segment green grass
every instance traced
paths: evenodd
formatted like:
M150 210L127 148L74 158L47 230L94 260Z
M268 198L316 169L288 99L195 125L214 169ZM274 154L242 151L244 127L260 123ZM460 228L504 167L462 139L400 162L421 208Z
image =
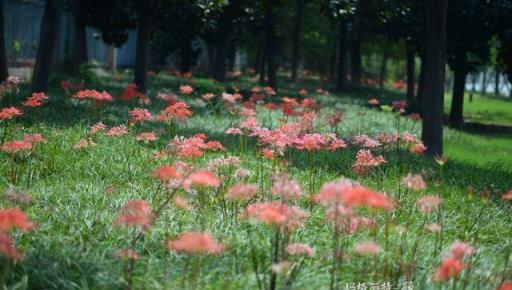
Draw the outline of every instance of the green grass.
M87 127L99 119L110 126L126 123L129 109L140 105L117 102L107 106L97 115L93 107L77 103L64 96L61 90L53 86L50 102L38 113L26 112L27 116L16 123L14 137L19 139L26 132L40 132L48 139L30 159L30 175L25 173L16 188L30 191L34 202L24 209L38 225L37 231L16 235L16 244L25 251L26 260L15 264L6 284L24 289L118 289L122 287L121 276L124 264L112 257L113 253L128 246L131 235L130 230L111 226L117 211L129 199L146 199L154 208L161 200L162 190L150 174L153 169L172 160L154 160L149 157L173 137L167 130L156 144L139 146L133 139L136 131L149 130L156 131L164 125L156 123L133 128L129 135L117 138L95 137L97 146L78 151L72 148L81 138L87 138ZM464 274L459 283L467 285L466 289L494 289L500 281L505 259L504 252L509 245L511 223L510 206L499 200L499 194L511 187L512 173L512 140L509 136L481 135L445 129L446 154L449 160L442 172L432 159L401 154L401 166L394 151L384 153L388 163L366 177L355 176L351 168L358 148L354 146L335 153L322 152L315 155L315 163L308 163L306 153L295 151L287 153L288 165L281 165L280 169L297 179L306 192L312 186L316 192L323 183L345 176L393 196L397 196L397 183L407 172L422 173L428 185L428 190L403 194L400 206L392 216L392 224L389 229L389 249L374 261L352 255L351 248L358 241L375 240L384 246L386 214L361 211L361 215L374 217L379 225L375 233L359 232L343 238L347 256L340 269L341 289L349 282L397 282L383 277L383 269L386 259L393 271L400 269L398 277L407 275L408 264L403 264L401 268L394 262L397 248L411 249L416 241L421 223L437 221L435 215L423 216L413 207L417 198L428 193L444 197L444 231L442 252L456 239L466 240L480 249L472 260L471 271ZM136 248L141 258L135 266L134 289L180 289L187 258L182 255L170 254L164 250L163 241L186 230L206 230L228 246L226 252L218 256L205 257L202 261L199 289L257 289L255 276L252 270L253 248L267 273L270 265L272 229L235 218L237 212L229 210L225 213L216 202L229 185L238 182L262 183L263 189L260 199L268 198L272 163L257 157L255 141L250 141L248 154L242 157L241 167L251 170L251 176L236 179L228 169L215 173L225 181L220 190L206 190L212 205L205 210L203 222L197 208L190 212L180 210L171 204ZM396 131L396 115L364 107L369 97L400 97L397 93L362 89L342 94L317 97L324 107L320 119L324 113L345 110L345 117L337 130L345 140L358 133L373 134ZM306 261L292 289L328 289L332 232L324 220L325 210L315 205L304 228L297 230L292 237L294 241L308 243L316 249L315 258ZM238 138L224 134L225 129L236 125L239 118L223 110L211 111L190 97L183 98L192 105L194 116L185 124L178 126L178 134L188 136L202 131L212 140L220 140L226 147L226 152L210 153L191 162L200 168L216 157L239 155ZM436 284L431 281L433 268L439 265L443 253L432 253L436 237L424 234L419 248L414 275L405 277L419 289L449 289L449 284ZM164 89L176 91L178 86L189 81L167 76L160 76L150 82L150 96ZM129 77L118 83L104 78L88 84L89 88L106 89L118 96ZM4 157L0 164L0 191L14 188L8 181L8 161ZM259 116L263 125L275 127L281 114L262 112ZM286 85L279 93L283 95L295 95L298 88L304 85L312 92L316 86L312 84ZM401 128L418 134L422 124L402 117ZM192 85L201 90L224 90L205 80L192 80ZM491 201L487 202L467 194L470 186L478 194L484 191L491 192ZM2 106L16 104L25 96L22 90L18 95L4 98ZM245 80L233 83L245 93L255 84ZM155 114L166 105L157 100L149 108ZM320 120L316 121L317 130L324 132L329 129ZM17 205L3 198L0 203L3 208ZM117 188L113 194L106 193L104 189L110 186ZM305 198L297 204L308 209L309 204ZM310 171L314 174L314 184L309 184ZM179 192L193 202L195 196Z
M489 124L512 126L512 99L508 97L496 97L488 95L483 95L480 93L465 92L465 97L463 111L464 109L464 119L468 122L475 122ZM449 115L451 104L451 94L447 94L445 97L445 112ZM469 99L471 94L473 97L472 101Z

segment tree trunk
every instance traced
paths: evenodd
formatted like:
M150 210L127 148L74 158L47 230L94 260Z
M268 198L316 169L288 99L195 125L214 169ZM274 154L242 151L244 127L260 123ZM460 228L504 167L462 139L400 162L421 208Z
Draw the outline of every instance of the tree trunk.
M0 83L4 82L8 77L8 65L6 55L5 46L4 29L3 4L4 0L0 0Z
M455 70L454 75L452 95L452 101L449 119L451 125L456 127L460 127L463 123L463 111L464 95L467 72L463 70Z
M263 35L262 40L260 46L261 47L260 51L261 51L259 59L258 67L259 79L259 84L264 85L266 81L266 62L267 54L266 47L265 43L266 43L265 37L266 37L264 32Z
M230 43L228 51L228 71L234 72L233 71L235 70L236 62L237 48L234 42L232 41L230 41Z
M158 0L147 0L142 2L138 10L137 8L138 22L136 49L136 54L134 78L134 83L136 84L139 91L145 93L147 90L147 72L148 68L150 39L154 17L157 11Z
M425 0L426 12L426 30L425 53L425 71L423 93L423 115L422 138L424 144L427 148L427 154L434 156L443 154L443 121L444 77L446 44L446 26L447 0Z
M265 1L265 49L266 55L265 57L267 65L267 74L268 80L267 84L272 88L276 89L277 85L276 66L275 62L276 40L275 30L274 11L272 3L270 0Z
M487 72L485 68L484 68L482 80L482 84L481 93L484 94L486 93L487 79Z
M388 57L388 46L386 43L384 46L384 50L381 64L380 68L379 81L379 86L381 90L384 88L384 84L386 76L387 67Z
M296 0L296 12L294 21L294 25L292 37L292 48L291 71L291 80L296 83L298 76L299 52L300 35L302 18L304 5L304 0Z
M424 79L425 77L425 56L421 56L419 81L418 82L417 94L416 98L419 103L422 104L423 100Z
M497 70L495 70L495 86L494 88L495 96L500 96L500 72Z
M411 101L414 99L415 89L415 52L411 47L407 47L406 52L406 72L407 90L406 95L407 101Z
M337 85L338 89L345 89L348 82L347 80L348 68L348 56L347 56L350 45L350 37L348 29L348 25L345 19L340 20L340 27L338 53L338 74Z
M361 85L362 69L362 65L361 42L361 36L359 31L357 31L351 41L351 81L352 85L357 86Z
M74 39L72 51L72 71L76 73L80 71L79 70L81 65L87 62L87 47L86 36L85 11L85 0L75 0L74 3L73 19L74 21Z
M217 41L215 57L212 74L213 78L218 81L224 82L226 73L226 68L228 56L228 51L230 47L231 36L233 29L233 21L236 16L238 10L240 6L240 0L232 0L228 6L224 10L221 14L218 20L217 29Z
M54 63L54 58L58 43L59 19L62 2L61 0L47 0L46 3L41 25L39 40L39 44L32 79L31 92L47 92L50 74Z

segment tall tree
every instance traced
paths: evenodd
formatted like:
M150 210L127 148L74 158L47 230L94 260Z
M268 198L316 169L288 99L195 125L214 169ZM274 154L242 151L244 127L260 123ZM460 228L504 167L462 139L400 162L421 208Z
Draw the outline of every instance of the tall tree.
M266 64L267 84L275 89L277 86L277 79L275 57L277 47L277 43L275 25L275 21L274 17L276 4L275 1L269 0L265 0L264 5L264 38L263 45L264 55L263 62L262 71L260 71L260 76L265 74L265 62Z
M351 59L350 63L351 69L351 84L357 86L361 85L362 71L362 54L361 49L362 37L360 27L356 22L352 35L350 51Z
M304 5L304 0L295 0L296 11L295 13L293 30L292 31L292 47L291 70L291 78L293 82L296 82L298 77L299 53L300 39L301 31L301 27L303 15Z
M232 0L223 10L220 15L217 22L216 41L216 47L214 58L215 56L212 74L214 79L223 82L225 79L226 67L228 56L229 49L232 44L233 38L232 40L234 25L234 21L236 17L239 12L241 5L241 0Z
M86 22L87 5L86 2L88 0L75 0L73 3L74 39L72 53L72 69L74 72L78 72L81 65L87 62L88 57L87 54Z
M423 116L422 139L427 149L427 153L432 156L443 154L443 120L445 61L446 47L446 34L447 0L425 0L426 26L425 51L425 66L423 96Z
M492 34L490 23L487 16L487 11L489 11L489 4L484 0L460 0L458 1L450 1L448 5L447 30L447 63L454 72L452 96L452 102L449 119L450 124L454 126L460 126L463 122L463 107L466 78L467 74L475 72L478 68L483 66L490 58L490 46L489 44ZM470 33L460 33L464 30L472 31Z
M349 25L350 25L344 16L340 21L339 39L338 50L338 67L337 88L342 89L346 88L348 81L348 54L350 46L350 32Z
M39 42L33 74L31 88L32 92L46 92L48 88L49 79L54 63L54 58L58 45L59 19L63 2L62 0L46 0L45 8L41 24Z
M5 49L4 25L3 8L3 1L0 1L0 83L4 81L8 78L7 61Z
M136 7L137 7L136 11L138 19L137 33L135 66L134 77L134 82L137 86L139 91L146 92L147 88L147 75L149 60L149 50L151 33L154 25L154 20L162 2L159 0L138 0Z

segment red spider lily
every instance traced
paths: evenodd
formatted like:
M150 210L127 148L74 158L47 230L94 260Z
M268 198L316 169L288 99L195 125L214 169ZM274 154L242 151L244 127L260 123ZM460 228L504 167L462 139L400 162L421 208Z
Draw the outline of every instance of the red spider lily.
M392 108L396 111L402 113L404 113L407 106L407 102L404 100L398 100L400 101L396 101L392 102Z
M473 254L476 252L476 249L468 244L468 243L460 241L454 241L456 242L452 243L449 249L449 257L453 258L454 259L463 260L464 258Z
M381 247L376 243L372 241L368 242L361 242L357 243L354 247L354 252L360 255L373 256L374 256L378 255L381 251Z
M383 134L381 133L377 135L377 140L382 143L385 144L392 144L397 143L398 140L400 136L396 132L392 134Z
M77 150L83 149L89 147L95 146L97 145L94 141L90 140L89 141L84 139L80 139L78 143L75 144L73 148Z
M23 255L14 247L12 237L9 235L4 233L0 233L0 253L1 253L11 260L18 261L23 259Z
M244 217L254 219L266 224L278 226L291 230L295 229L298 226L302 226L305 219L308 215L305 211L295 206L289 206L278 201L274 202L261 202L250 205L246 208L243 215Z
M264 92L267 96L272 96L276 95L276 91L271 87L269 86L267 86L263 88Z
M269 148L262 148L260 151L262 155L265 159L273 160L275 157L275 151Z
M348 233L353 233L361 229L362 230L371 228L375 226L375 221L369 218L363 217L352 217L350 220L350 225L348 229Z
M307 90L305 88L301 88L298 92L299 95L303 97L307 96L308 94Z
M356 144L363 146L361 147L370 148L374 148L379 147L382 145L379 141L372 138L366 135L356 135L354 138L353 142Z
M131 120L132 123L140 122L151 121L153 118L152 114L146 109L136 108L130 111Z
M423 213L429 213L434 209L438 207L443 201L443 199L437 196L424 196L417 200L417 205L419 206L419 210Z
M269 110L275 110L280 107L277 104L270 102L265 104L262 106Z
M109 137L121 136L127 134L128 132L128 130L126 126L124 125L121 125L110 128L107 132L106 135Z
M506 200L512 200L512 190L509 191L501 197L503 198L501 199Z
M139 257L137 253L132 249L122 249L113 254L113 256L117 258L133 260L135 261L139 259Z
M236 103L236 101L242 98L242 95L240 94L236 94L222 93L221 98L228 103L232 103L230 104Z
M169 92L166 92L162 93L158 93L157 98L162 100L170 104L171 105L177 103L178 101L176 94Z
M287 253L292 256L303 255L310 257L314 256L314 251L312 247L306 244L298 243L294 243L287 245L286 250Z
M125 88L121 97L122 100L129 100L137 98L139 98L144 95L138 90L138 89L137 85L133 83L129 83Z
M204 150L225 150L221 143L217 141L213 141L205 142L206 136L203 134L197 134L189 138L177 137L170 141L167 147L171 151L177 153L181 157L201 157Z
M179 87L179 90L182 95L189 95L193 93L194 91L194 89L189 85L183 85Z
M46 140L41 134L37 133L35 134L25 134L23 140L24 141L31 143L33 145L38 144L44 142L46 142Z
M256 128L259 128L259 124L257 119L254 117L251 116L247 118L246 117L245 121L241 122L239 126L241 127L239 128L245 129L250 131Z
M394 82L393 87L398 90L401 90L405 88L406 87L406 83L402 80L398 80Z
M225 132L225 134L234 135L242 135L242 133L241 129L237 128L228 128Z
M342 198L344 204L350 207L360 206L369 208L376 209L392 210L394 207L393 202L388 198L386 194L376 192L368 188L358 185L351 188L343 193Z
M372 154L369 150L365 150L363 149L357 152L355 163L351 166L356 174L361 175L368 173L371 169L380 165L386 162L382 156L381 155L377 156L372 155Z
M134 138L138 141L142 141L147 142L157 141L158 139L158 137L152 132L143 132L139 134Z
M160 180L164 182L168 182L171 180L177 179L181 178L182 175L178 171L175 166L171 166L165 165L159 167L155 170L153 171L152 176L152 177Z
M26 232L35 229L35 224L31 223L23 211L17 208L12 208L8 209L4 209L0 210L0 232L7 232L13 229L18 229Z
M294 142L296 146L297 149L302 150L314 151L318 151L322 149L324 145L324 139L322 135L317 133L313 133L315 134L306 134L297 138Z
M158 120L163 121L174 119L178 119L183 120L189 118L192 114L193 113L189 110L189 106L186 103L182 102L178 102L170 105L160 112L158 119Z
M73 89L74 85L73 84L70 80L64 80L60 82L60 85L63 90L69 90Z
M375 106L376 106L380 105L380 101L378 99L374 98L373 98L369 100L368 99L368 104Z
M427 148L425 147L423 143L420 142L415 144L410 148L411 153L419 155L423 155Z
M285 175L277 176L276 175L274 183L270 190L272 194L279 196L284 200L288 201L289 200L299 199L303 195L302 190L300 186L296 181Z
M23 102L23 105L27 107L38 107L43 105L45 100L49 99L48 98L48 97L44 92L40 92L38 93L34 93Z
M436 271L434 275L434 281L439 282L445 281L455 277L459 275L466 267L467 269L467 265L462 262L461 260L450 258L444 258L440 266Z
M168 250L180 253L193 254L218 254L222 253L225 249L224 245L216 242L214 238L210 234L206 233L198 232L185 232L180 234L177 239L173 240L167 240L166 245Z
M496 289L498 290L512 290L512 282L503 282L505 283L501 284L499 288Z
M105 91L101 92L94 90L89 90L85 89L87 90L81 90L76 93L73 97L79 100L85 100L90 99L96 101L97 103L108 102L114 101L113 100L113 98L109 93Z
M188 211L192 210L192 207L185 198L181 197L183 196L176 195L174 198L174 204L175 204L177 208Z
M408 173L408 175L404 178L403 178L401 183L407 188L409 189L416 190L423 190L427 188L426 184L421 175L414 175L410 173Z
M225 196L226 199L237 200L248 200L252 198L259 190L259 186L255 184L247 184L239 183L230 187L228 191Z
M201 96L205 101L209 101L215 98L216 96L215 94L211 93L206 93Z
M32 149L32 143L22 140L16 140L12 141L6 142L0 148L3 152L10 153L17 153L23 151L28 151Z
M204 170L196 170L188 175L187 179L183 182L183 186L185 189L189 189L191 185L195 186L216 187L220 186L220 179L212 173L208 171Z
M337 182L333 182L324 184L317 195L313 196L315 201L324 205L332 205L341 204L343 201L343 194L354 186L352 182L351 183L348 179L344 179Z
M150 207L148 203L144 200L131 200L127 202L123 206L119 211L117 217L113 223L114 226L133 226L131 227L140 226L144 228L149 227L152 223L152 212Z
M20 116L23 114L21 110L17 108L13 107L5 107L7 108L2 108L0 111L0 119L3 120L7 120L12 119L15 117Z
M105 131L107 128L103 123L99 122L92 126L91 127L89 131L89 134L96 134L96 133Z

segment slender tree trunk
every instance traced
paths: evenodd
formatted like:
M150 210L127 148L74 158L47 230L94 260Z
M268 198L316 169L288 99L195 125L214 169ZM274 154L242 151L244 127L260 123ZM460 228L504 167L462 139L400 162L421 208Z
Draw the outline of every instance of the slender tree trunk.
M483 73L482 84L481 93L484 94L486 93L487 79L487 71L484 67Z
M4 28L4 21L3 0L0 0L0 83L4 82L8 77L8 65L6 55L5 47Z
M500 96L500 72L497 70L495 70L495 86L494 88L495 96Z
M464 95L467 72L463 70L455 70L454 75L452 95L452 101L449 119L451 125L458 127L463 124L463 111Z
M59 22L60 24L59 18L61 10L62 0L47 0L46 2L45 9L41 23L41 26L39 40L39 44L32 79L32 83L31 88L32 92L46 92L48 88L49 79L54 63L54 58L58 42Z
M426 22L425 62L425 70L423 94L423 115L422 138L423 142L427 148L427 153L432 156L443 154L443 129L444 81L445 60L446 46L446 28L447 0L425 0Z
M259 79L259 84L264 85L266 81L266 68L267 56L265 34L264 32L263 35L261 43L261 52L258 65Z
M81 65L87 62L87 49L86 34L85 11L85 0L75 0L74 3L73 19L74 21L74 39L72 51L72 71L76 73L80 71L79 70Z
M298 76L299 52L300 37L301 29L302 15L303 17L304 0L296 0L296 12L294 21L294 25L292 37L292 48L291 71L291 80L296 83Z
M415 52L409 45L406 50L406 66L407 90L406 95L407 101L411 101L414 99L415 89Z
M417 93L417 97L416 97L419 103L422 104L423 100L424 81L425 77L425 66L426 68L425 61L425 56L421 56L420 68L420 72L418 84Z
M384 84L386 76L387 69L388 55L388 46L389 45L385 44L383 53L382 60L380 68L379 81L379 86L381 90L384 88Z
M230 43L228 51L228 69L229 71L233 71L235 70L236 60L237 48L234 42L232 41L230 41Z
M232 0L229 4L220 15L217 26L217 43L215 57L212 74L213 78L218 81L224 82L226 73L226 68L228 56L228 51L230 47L231 36L233 29L233 21L236 16L238 10L240 6L240 0Z
M361 85L362 69L362 65L361 42L361 38L360 31L357 31L351 41L351 81L352 85L357 86Z
M345 89L348 82L347 78L348 70L348 52L350 45L350 33L348 30L348 26L346 20L342 19L340 22L340 28L338 49L338 74L337 85L338 89Z
M277 84L277 80L275 59L276 43L274 12L272 1L268 0L265 3L265 49L266 55L265 57L267 65L267 69L268 85L276 90Z
M138 23L136 47L136 54L134 78L134 82L137 86L140 92L147 92L147 76L149 57L149 51L150 39L154 17L158 9L157 7L159 2L158 0L147 0L142 2L141 3L141 7L137 11L138 18L139 23Z

